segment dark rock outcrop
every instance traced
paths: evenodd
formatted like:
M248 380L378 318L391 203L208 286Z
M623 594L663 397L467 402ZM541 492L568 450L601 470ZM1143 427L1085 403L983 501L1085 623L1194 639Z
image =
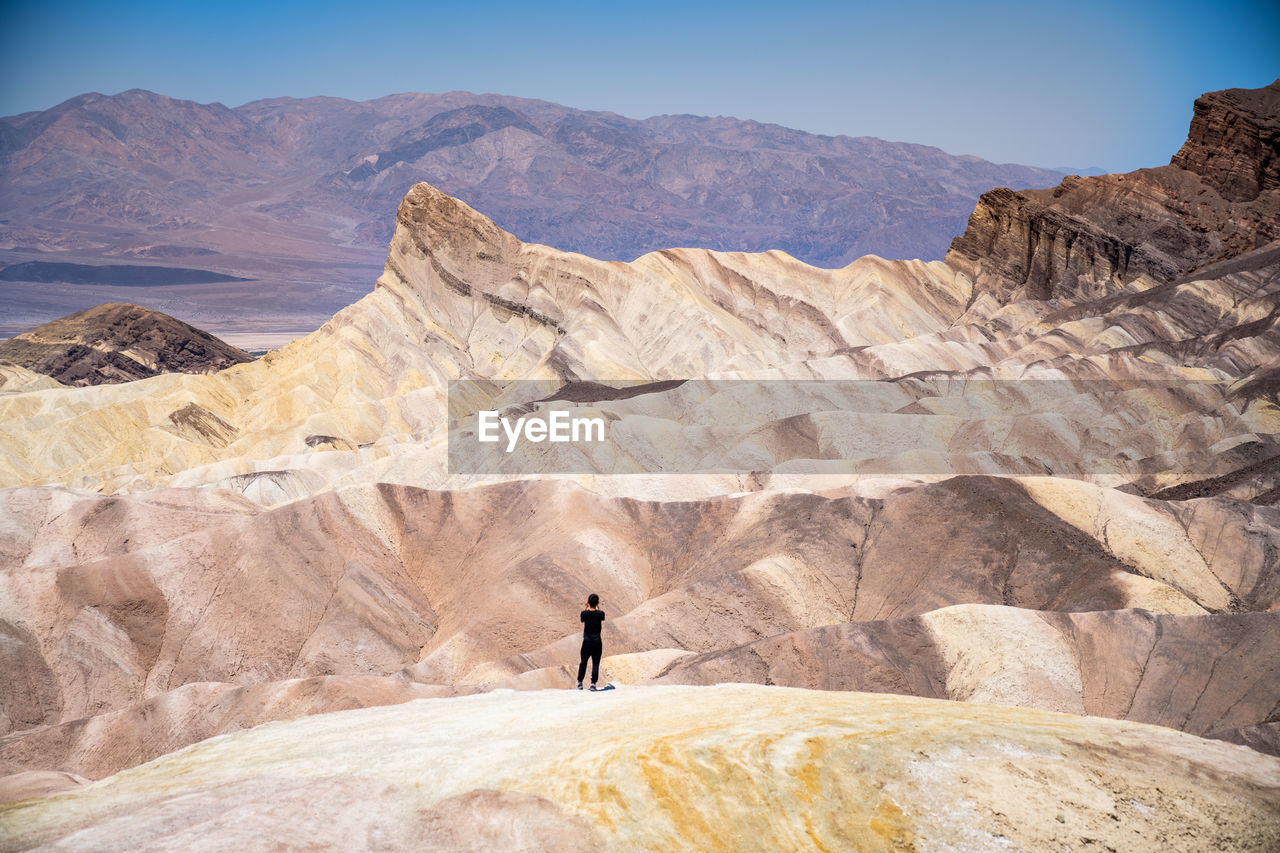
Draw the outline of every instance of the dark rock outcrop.
M1261 89L1211 93L1198 100L1188 140L1170 166L1087 178L1070 176L1054 189L1014 191L1000 187L981 196L964 233L953 241L945 259L951 266L970 276L980 290L992 292L1004 303L1018 298L1049 299L1104 296L1141 276L1158 285L1183 277L1200 267L1230 259L1280 238L1280 120L1280 83Z
M1195 102L1194 113L1186 143L1172 159L1170 164L1199 174L1226 199L1233 201L1248 201L1256 198L1260 193L1280 187L1280 117L1277 113L1277 104L1280 99L1280 79L1269 86L1258 90L1232 89L1205 94Z
M0 360L11 362L51 377L64 384L77 386L120 383L171 372L209 373L252 360L250 355L203 331L165 314L127 303L107 303L48 323L0 343Z

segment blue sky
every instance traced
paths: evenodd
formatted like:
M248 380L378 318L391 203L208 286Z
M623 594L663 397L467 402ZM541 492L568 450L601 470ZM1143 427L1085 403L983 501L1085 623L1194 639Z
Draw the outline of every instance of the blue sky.
M737 116L828 134L866 135L935 145L953 153L1045 166L1097 166L1116 171L1166 163L1184 138L1194 96L1211 89L1264 86L1280 75L1280 2L1246 2L972 2L609 3L332 3L35 2L4 0L0 13L0 116L47 108L84 91L113 93L136 87L184 98L234 106L257 98L324 94L363 100L395 92L469 90L531 97L637 117L669 113Z

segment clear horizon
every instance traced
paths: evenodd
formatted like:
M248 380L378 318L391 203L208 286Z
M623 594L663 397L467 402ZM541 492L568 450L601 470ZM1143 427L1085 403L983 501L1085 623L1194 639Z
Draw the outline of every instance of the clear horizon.
M371 16L364 7L341 3L224 3L216 8L133 1L109 8L79 1L54 7L23 1L6 4L0 34L0 115L50 108L87 91L113 94L138 87L176 98L235 106L264 98L326 95L362 101L400 92L466 91L534 98L586 110L605 110L636 118L666 114L725 115L829 135L868 136L927 145L1000 163L1122 171L1166 163L1184 139L1194 98L1207 90L1266 86L1280 76L1280 5L1264 2L1078 3L1065 15L1061 9L1005 2L979 2L960 7L931 0L885 8L877 4L651 3L643 13L571 2L539 7L499 2L479 10L440 5L395 5Z

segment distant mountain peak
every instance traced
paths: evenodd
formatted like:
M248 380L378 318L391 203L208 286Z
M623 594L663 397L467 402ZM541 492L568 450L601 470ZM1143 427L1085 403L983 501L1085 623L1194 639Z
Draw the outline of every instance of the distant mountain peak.
M66 385L91 385L120 383L167 373L209 373L253 360L251 356L205 332L168 315L137 305L116 302L103 304L50 322L0 343L0 361L7 361L48 376Z

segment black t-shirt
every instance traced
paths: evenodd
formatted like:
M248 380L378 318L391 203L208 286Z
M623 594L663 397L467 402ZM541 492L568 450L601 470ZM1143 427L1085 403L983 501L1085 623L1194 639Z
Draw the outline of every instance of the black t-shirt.
M600 638L601 623L605 620L605 614L603 610L583 610L580 615L580 619L584 624L584 638Z

